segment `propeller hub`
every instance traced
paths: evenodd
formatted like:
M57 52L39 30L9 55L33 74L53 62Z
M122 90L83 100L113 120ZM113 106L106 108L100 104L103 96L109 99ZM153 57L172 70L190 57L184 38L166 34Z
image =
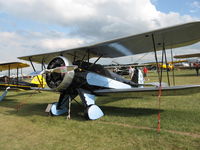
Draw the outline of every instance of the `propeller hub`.
M74 77L74 73L75 74L73 69L71 69L71 70L64 73L52 72L50 71L46 73L46 80L47 84L49 87L58 91L62 91L66 89L71 83ZM56 68L62 68L62 67L66 69L68 65L69 66L72 66L72 62L68 59L62 56L58 56L51 60L47 67L48 70L52 70Z

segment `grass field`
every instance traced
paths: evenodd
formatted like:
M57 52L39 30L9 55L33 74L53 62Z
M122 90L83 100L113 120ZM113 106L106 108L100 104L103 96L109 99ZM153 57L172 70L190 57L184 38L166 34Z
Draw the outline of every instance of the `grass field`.
M161 106L160 110L161 114L161 133L156 131L157 126L158 102L158 98L154 97L136 98L132 99L128 98L119 99L115 99L111 97L99 97L96 102L101 107L105 114L105 116L98 120L94 121L86 121L83 117L83 107L74 102L72 104L72 119L67 121L66 116L53 117L49 117L44 111L48 103L51 103L57 100L59 95L56 93L43 92L39 93L34 91L24 91L18 92L14 91L10 91L4 101L0 103L0 150L61 150L113 150L141 150L145 149L152 150L200 150L200 93L186 96L181 96L161 97ZM186 84L200 84L200 77L195 76L194 70L190 70L186 71L175 71L177 85ZM156 74L153 72L149 74L150 81L154 81L157 79ZM76 99L80 102L79 98Z

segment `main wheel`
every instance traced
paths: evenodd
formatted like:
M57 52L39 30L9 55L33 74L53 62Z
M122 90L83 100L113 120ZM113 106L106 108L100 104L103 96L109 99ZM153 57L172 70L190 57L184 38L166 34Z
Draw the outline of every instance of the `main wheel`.
M96 105L89 105L86 109L84 113L84 117L85 115L86 119L91 120L95 120L101 118L104 114L100 108Z
M52 116L58 116L63 114L67 112L67 108L65 107L61 109L57 109L57 104L59 103L55 102L57 103L53 103L51 109L50 113L51 113Z

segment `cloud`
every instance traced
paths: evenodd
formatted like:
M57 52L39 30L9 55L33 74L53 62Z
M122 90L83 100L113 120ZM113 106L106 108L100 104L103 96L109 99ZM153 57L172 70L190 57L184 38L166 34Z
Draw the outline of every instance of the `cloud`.
M192 6L197 8L200 9L200 2L199 1L195 1L193 2L192 2L191 6L192 4Z
M123 36L125 36L143 32L155 29L196 20L197 19L187 15L182 16L177 12L164 13L156 9L156 7L151 0L88 0L86 1L80 0L7 0L0 0L0 11L17 19L12 23L19 27L19 24L29 24L29 22L41 24L41 28L37 27L34 31L26 25L26 29L16 29L13 27L12 31L5 31L6 27L4 25L4 31L0 29L0 34L3 33L0 37L0 48L5 50L10 53L15 50L13 53L15 57L25 55L42 53L50 51L72 48L89 43L95 43ZM60 31L53 27L60 27ZM23 20L23 23L16 21L17 20ZM12 58L7 53L6 57ZM198 3L193 3L197 6Z
M0 5L3 11L19 17L49 24L49 25L54 24L65 27L74 27L77 29L71 34L79 34L82 36L96 40L108 39L108 38L137 33L157 28L190 21L195 19L189 16L181 16L177 13L172 13L168 14L160 12L156 8L151 2L150 0L89 0L85 1L79 0L51 0L51 2L48 0L22 0L6 1L0 0Z
M68 48L73 48L84 43L84 41L80 39L76 38L65 38L65 35L61 33L57 32L49 32L45 33L35 32L19 31L21 32L0 32L0 48L3 53L1 53L1 62L11 61L16 60L17 55L18 56L22 56L34 54L47 52L51 51L60 50Z
M0 45L1 53L2 51L0 58L1 56L1 62L3 61L7 62L5 61L11 61L16 59L16 55L12 55L12 54L16 54L15 52L15 48L22 48L23 46L21 45L24 40L22 40L20 36L18 34L11 32L0 32Z
M190 12L192 13L196 13L200 12L200 2L198 1L193 1L190 6L191 6L191 8Z
M58 39L44 39L40 41L40 43L41 47L51 50L57 50L58 48L61 49L66 49L66 47L70 49L71 48L73 48L78 45L83 45L84 41L80 39L63 39L65 38L61 39L60 38Z

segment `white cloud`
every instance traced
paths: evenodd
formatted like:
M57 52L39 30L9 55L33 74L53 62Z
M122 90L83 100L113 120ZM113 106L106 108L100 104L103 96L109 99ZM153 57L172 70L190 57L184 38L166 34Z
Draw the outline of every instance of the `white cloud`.
M12 15L25 21L39 22L45 26L55 25L68 30L74 28L67 33L63 33L60 31L31 31L15 31L3 33L0 37L0 48L10 52L14 50L15 57L25 55L50 51L61 49L66 49L79 46L89 42L98 42L118 37L147 31L159 28L192 21L197 19L187 15L182 16L177 12L163 13L156 9L151 0L84 0L32 0L0 0L0 10L8 15ZM196 0L194 5L199 6L197 2Z
M57 50L62 49L60 50L66 49L66 47L70 49L71 48L75 48L73 47L79 46L84 44L84 41L80 39L66 39L62 38L64 39L42 39L40 42L41 47L43 47L45 49L53 50Z
M0 0L0 6L5 12L10 13L18 17L29 19L40 22L44 22L50 24L55 24L66 27L76 26L77 32L85 36L89 37L104 36L109 38L113 36L118 36L123 35L129 33L133 33L145 31L150 29L154 29L159 27L171 25L193 20L193 18L186 18L176 13L165 14L157 10L150 0L89 0L85 1L81 0L23 0L11 0L3 1L5 0ZM127 30L122 30L124 28Z
M17 34L13 32L0 32L0 43L1 57L0 55L1 59L1 62L12 61L12 60L16 60L16 49L20 48L24 48L23 47L21 44L22 44L24 40Z
M200 9L200 1L195 1L193 2L192 2L191 6L192 4L192 6L197 8Z
M200 1L194 1L190 4L191 8L190 12L192 13L196 13L200 12Z
M21 31L20 33L18 32L0 32L0 48L3 53L1 53L1 62L12 61L16 60L16 56L21 56L39 53L42 53L50 51L61 50L68 48L73 48L84 43L84 41L80 39L76 38L67 38L67 40L63 34L58 32L56 33L52 32L48 33L32 32Z

